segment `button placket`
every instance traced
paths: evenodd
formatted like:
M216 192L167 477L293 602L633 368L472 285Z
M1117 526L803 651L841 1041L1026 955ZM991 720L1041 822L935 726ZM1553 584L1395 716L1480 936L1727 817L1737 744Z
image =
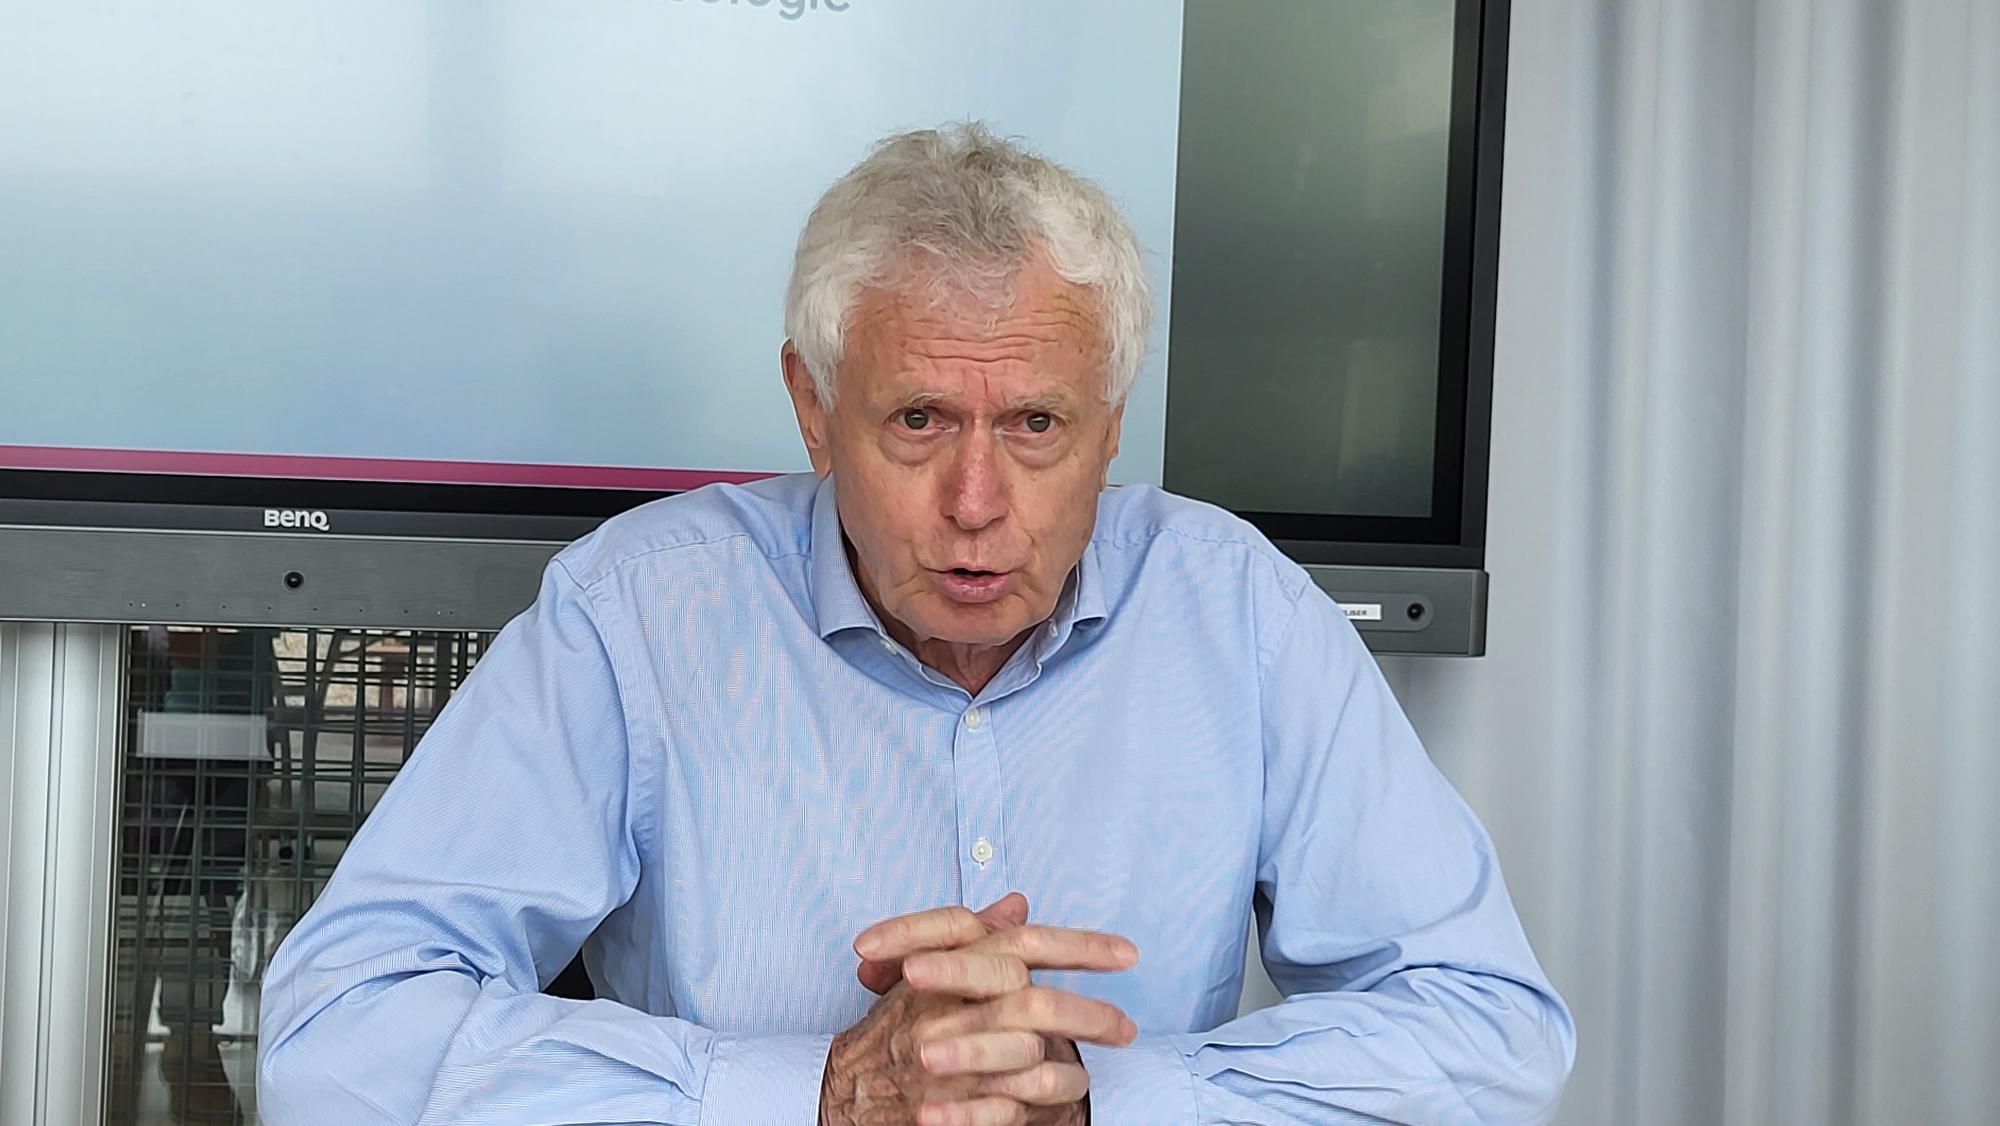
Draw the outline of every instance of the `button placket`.
M960 713L954 726L954 765L957 788L960 874L962 902L982 908L1008 892L1002 800L1004 794L991 705L972 705Z

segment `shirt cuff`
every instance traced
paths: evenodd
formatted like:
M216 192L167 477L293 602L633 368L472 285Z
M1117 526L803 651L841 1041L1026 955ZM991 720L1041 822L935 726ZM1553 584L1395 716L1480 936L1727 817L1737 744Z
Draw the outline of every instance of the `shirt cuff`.
M1078 1050L1088 1075L1092 1126L1191 1126L1198 1121L1192 1074L1181 1051L1166 1036L1138 1038L1130 1047L1115 1048L1079 1043Z
M832 1034L792 1034L741 1036L718 1034L712 1042L709 1067L701 1101L701 1126L796 1126L818 1122L820 1091Z

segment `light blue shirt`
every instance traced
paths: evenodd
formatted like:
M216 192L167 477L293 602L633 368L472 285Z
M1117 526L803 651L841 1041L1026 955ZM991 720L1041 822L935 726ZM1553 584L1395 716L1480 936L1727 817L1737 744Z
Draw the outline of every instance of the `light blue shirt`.
M1117 975L1049 974L1046 981L1120 1005L1142 1032L1130 1049L1084 1048L1098 1126L1302 1122L1526 1123L1549 1117L1573 1057L1573 1024L1530 952L1483 828L1429 761L1351 625L1299 568L1232 515L1144 486L1104 491L1093 538L1056 609L975 699L891 641L859 591L844 552L831 485L790 477L664 499L618 517L555 557L534 605L500 634L356 836L327 889L278 951L264 982L259 1104L269 1123L657 1122L709 1126L810 1126L830 1037L862 1018L875 998L856 981L853 937L880 919L951 903L979 907L1020 889L1037 923L1115 931L1137 942L1139 966ZM1283 1004L1236 1019L1252 909ZM582 948L601 1000L577 1003L537 992Z

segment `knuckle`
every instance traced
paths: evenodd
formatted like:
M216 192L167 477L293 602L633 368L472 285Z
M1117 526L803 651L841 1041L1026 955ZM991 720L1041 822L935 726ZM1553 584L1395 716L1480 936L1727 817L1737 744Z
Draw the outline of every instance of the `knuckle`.
M1030 1094L1035 1097L1046 1099L1055 1097L1059 1092L1062 1082L1062 1075L1056 1065L1044 1064L1027 1073L1029 1080Z
M943 952L938 955L942 964L950 967L949 980L954 985L971 985L983 982L987 975L987 967L979 960L956 951Z
M1017 1069L1022 1066L1021 1044L1016 1034L1009 1032L996 1032L985 1035L979 1055L983 1071L996 1072Z
M1032 924L994 933L984 940L995 951L1018 957L1026 956L1033 950L1036 940L1033 934L1038 928Z
M996 1070L1015 1071L1032 1065L1037 1061L1027 1054L1030 1049L1027 1039L1033 1035L1012 1031L994 1033Z
M1033 933L1028 940L1039 950L1052 953L1061 951L1073 943L1076 932L1066 928L1047 925L1033 927Z
M1073 959L1089 953L1093 944L1093 933L1084 931L1057 928L1051 931L1047 938L1052 953Z
M963 1040L958 1060L967 1069L977 1071L990 1070L996 1063L994 1047L989 1036L983 1035L974 1035Z
M955 1071L970 1062L977 1062L977 1044L970 1044L957 1040L947 1039L924 1044L919 1055L924 1063L936 1070L948 1072Z
M1017 958L1005 958L1000 960L1000 972L1001 980L1009 990L1019 990L1028 987L1031 981L1030 972L1026 963Z
M1096 1009L1095 1016L1099 1032L1106 1035L1116 1034L1121 1028L1124 1021L1124 1017L1121 1011L1115 1007L1107 1004L1099 1003Z

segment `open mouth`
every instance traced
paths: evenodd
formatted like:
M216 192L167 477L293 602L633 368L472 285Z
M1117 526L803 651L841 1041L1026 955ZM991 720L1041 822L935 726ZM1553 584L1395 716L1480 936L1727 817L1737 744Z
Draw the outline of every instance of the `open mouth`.
M955 601L966 604L980 604L993 601L1004 594L1010 582L1010 576L1007 572L961 567L937 572L941 585L948 596Z

